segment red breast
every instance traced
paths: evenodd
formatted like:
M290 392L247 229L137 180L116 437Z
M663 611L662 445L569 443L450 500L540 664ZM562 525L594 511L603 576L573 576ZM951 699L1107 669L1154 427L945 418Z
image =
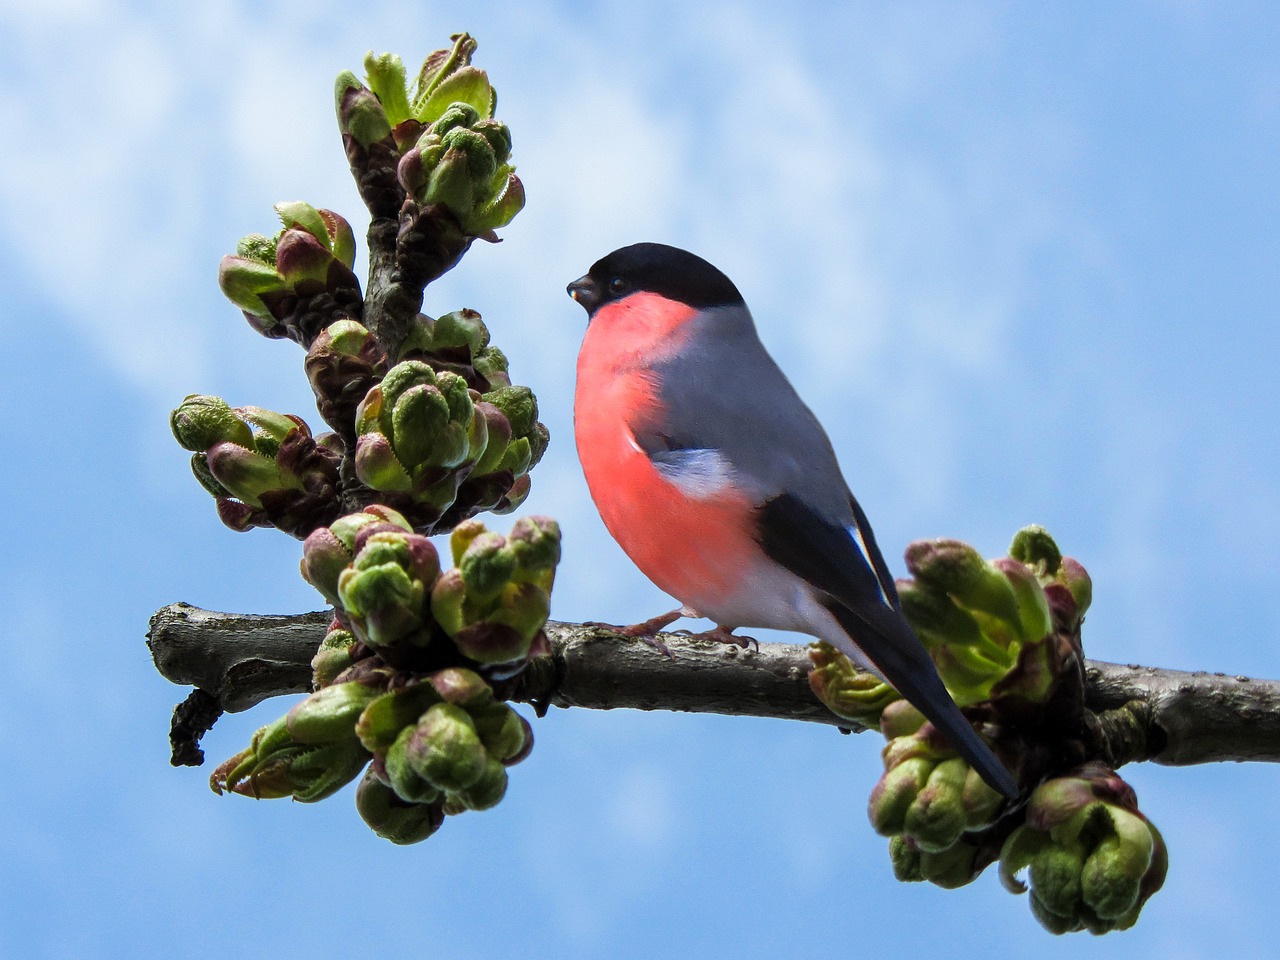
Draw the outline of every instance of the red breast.
M637 443L633 430L661 425L665 414L658 392L654 364L679 350L689 335L688 321L697 315L695 309L652 293L637 293L598 309L590 323L578 358L575 400L575 430L578 452L592 496L607 528L637 566L659 587L683 603L701 609L716 607L740 584L759 549L752 535L754 505L743 495L729 489L707 497L693 498L663 477Z

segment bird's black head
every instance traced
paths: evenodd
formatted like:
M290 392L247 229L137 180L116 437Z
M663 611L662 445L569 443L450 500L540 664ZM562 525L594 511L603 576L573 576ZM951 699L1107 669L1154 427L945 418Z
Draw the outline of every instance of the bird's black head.
M592 315L602 306L637 292L650 292L698 309L742 303L742 296L729 278L707 261L682 249L658 243L646 242L620 248L596 262L585 276L568 285L568 293Z

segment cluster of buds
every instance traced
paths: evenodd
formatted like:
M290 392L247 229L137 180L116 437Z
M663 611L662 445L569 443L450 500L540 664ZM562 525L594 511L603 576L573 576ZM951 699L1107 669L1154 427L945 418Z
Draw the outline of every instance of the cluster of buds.
M192 469L197 479L216 500L218 515L226 525L239 532L255 526L272 526L301 538L338 514L338 484L343 445L332 433L314 437L303 419L251 406L233 408L216 396L190 395L171 414L171 428L181 447L193 452Z
M356 796L357 809L376 834L397 843L414 843L432 835L447 815L494 807L506 793L507 768L528 756L534 739L527 720L494 696L491 687L475 672L454 666L393 687L391 671L368 671L363 679L331 683L296 704L287 715L256 731L248 748L220 765L210 778L211 789L263 799L289 797L306 803L325 799L366 771Z
M545 651L545 634L541 631L548 615L555 570L560 554L559 526L549 518L527 517L517 520L508 538L486 530L481 522L472 519L457 526L450 537L455 567L441 575L431 592L431 611L435 620L465 656L497 675L511 675L531 657Z
M928 881L947 888L967 884L998 859L1009 889L1024 891L1013 876L1031 865L1032 907L1039 921L1053 932L1087 929L1099 932L1129 925L1163 878L1165 855L1157 833L1137 810L1132 791L1111 771L1091 763L1077 769L1085 753L1084 682L1080 626L1091 599L1090 577L1078 562L1063 555L1045 530L1032 526L1018 532L1006 557L988 561L969 545L953 540L920 541L909 545L905 558L913 579L897 583L904 614L928 650L949 691L1000 756L1018 759L1016 774L1026 789L1040 782L1026 805L1009 804L976 774L917 709L824 643L812 646L810 684L818 698L841 717L865 726L877 724L885 738L884 773L871 793L868 810L873 827L887 837L895 876L904 881Z
M469 35L454 35L452 47L432 53L412 82L399 56L369 54L365 60L365 83L350 72L340 74L335 85L336 109L349 160L366 203L376 216L403 216L402 233L416 230L415 218L424 211L443 210L451 217L457 234L446 238L459 257L472 237L496 241L493 230L507 224L524 207L524 188L509 162L512 141L507 126L493 118L496 96L486 74L469 63L477 44ZM401 209L406 198L415 209ZM437 240L444 234L436 223Z
M529 490L528 472L546 448L547 432L538 422L536 400L528 387L503 386L482 394L470 386L462 375L449 370L438 371L425 361L410 359L396 364L370 389L357 408L355 466L358 479L389 502L404 509L420 525L437 521L458 504L446 523L458 521L481 510L508 512L521 503Z
M462 668L449 668L382 695L364 710L355 726L361 744L375 757L357 792L357 809L376 834L399 844L415 843L433 834L447 815L491 808L503 798L507 785L507 768L525 759L533 746L532 732L526 720L508 705L494 698L491 688L476 672Z
M314 802L328 797L357 777L371 758L356 734L356 721L380 692L357 681L322 688L294 706L289 713L255 732L250 747L220 765L210 777L211 788L218 794L228 791L260 799L289 797L304 802Z
M884 752L885 772L873 790L867 807L874 830L890 838L890 852L896 876L902 880L928 880L945 888L966 885L991 863L999 849L982 836L999 818L1007 805L1003 797L981 779L977 772L958 756L919 711L903 699L887 705L880 715L880 727L888 743Z
M469 103L454 102L428 126L414 145L400 160L397 170L398 179L409 196L422 206L440 204L448 208L466 234L494 240L493 229L506 225L523 208L525 201L523 186L509 163L511 137L506 125L492 118L491 110L482 111Z
M379 835L398 843L413 843L432 834L448 815L495 806L506 792L507 768L527 756L533 742L527 721L494 695L488 680L513 676L535 655L546 651L545 624L561 545L555 521L534 517L519 519L508 538L492 533L475 520L460 524L450 540L456 568L442 573L436 548L392 508L374 505L316 530L305 541L301 574L335 606L335 617L312 662L314 692L277 721L257 731L249 748L218 767L211 778L212 789L262 798L291 796L308 802L328 796L369 768L357 792L358 811Z
M545 451L549 433L539 421L536 398L528 387L511 384L503 352L490 345L488 330L477 312L463 309L434 319L419 314L401 351L402 360L392 366L377 339L355 319L345 318L327 326L312 341L304 364L321 413L335 431L313 438L302 420L253 407L231 408L215 397L189 396L172 416L173 430L182 446L195 452L192 469L216 499L223 521L237 530L270 525L302 537L341 513L340 488L360 502L384 502L403 512L417 530L446 529L482 511L511 512L526 498L530 488L529 472ZM342 476L341 463L348 450L353 452L354 476Z
M1026 893L1027 887L1016 875L1027 869L1032 912L1046 929L1058 933L1088 930L1095 934L1127 929L1135 923L1145 902L1162 886L1168 866L1167 851L1160 833L1138 809L1133 789L1104 764L1092 762L1040 784L1026 803L1025 822L1011 833L1002 847L1000 872L1003 883L1014 893Z
M320 330L343 316L359 317L363 302L358 279L352 271L355 253L354 235L348 222L336 213L301 202L288 202L274 205L284 227L273 237L255 234L241 238L235 255L224 256L219 269L219 283L225 295L239 307L254 328L270 338L288 338L308 347Z
M313 664L317 681L341 675L359 653L356 643L398 665L464 662L491 676L511 676L546 646L543 630L549 611L554 572L560 556L560 533L554 520L530 516L517 521L508 537L487 531L479 521L470 520L456 527L450 540L456 567L443 573L432 541L414 532L404 517L387 507L375 505L314 531L305 541L302 576L336 606L338 618Z

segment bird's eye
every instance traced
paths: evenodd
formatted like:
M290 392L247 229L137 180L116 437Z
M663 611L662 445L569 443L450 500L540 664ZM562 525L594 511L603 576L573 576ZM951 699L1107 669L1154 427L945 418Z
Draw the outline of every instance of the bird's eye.
M620 277L614 277L609 282L609 292L614 295L619 295L625 292L628 286L627 281Z

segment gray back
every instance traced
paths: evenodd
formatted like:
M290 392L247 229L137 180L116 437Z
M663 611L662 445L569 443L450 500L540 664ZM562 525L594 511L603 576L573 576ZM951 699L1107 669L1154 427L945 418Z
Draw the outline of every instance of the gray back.
M705 309L691 322L690 341L679 355L658 365L661 383L661 398L668 411L667 429L673 448L715 448L726 452L740 485L762 500L786 491L801 499L823 518L844 528L854 522L848 492L827 434L759 340L749 309L742 305Z

